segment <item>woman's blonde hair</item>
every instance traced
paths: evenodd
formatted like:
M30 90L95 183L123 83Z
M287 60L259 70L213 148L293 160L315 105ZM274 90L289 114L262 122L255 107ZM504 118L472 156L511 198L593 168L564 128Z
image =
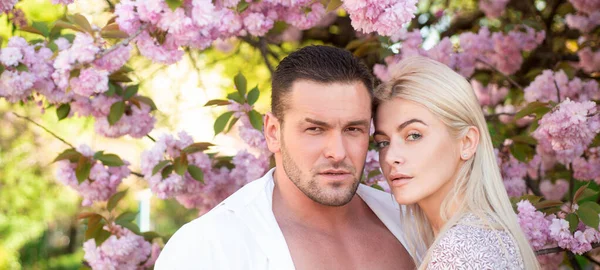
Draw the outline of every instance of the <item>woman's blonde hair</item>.
M539 264L532 249L519 225L501 178L492 143L482 111L476 96L467 80L445 65L425 57L412 57L402 60L390 69L391 80L379 86L375 91L375 108L379 103L395 98L400 98L418 103L426 107L446 125L451 134L455 135L457 139L465 136L470 127L476 127L480 134L479 142L475 155L466 161L460 169L452 189L443 201L439 212L445 222L436 239L442 238L445 232L457 223L465 213L474 213L491 229L508 231L517 244L526 269L539 269ZM423 212L416 203L401 208L402 220L408 240L409 250L416 265L421 265L420 268L426 268L430 260L429 248L437 243L432 228ZM455 213L450 212L450 206Z

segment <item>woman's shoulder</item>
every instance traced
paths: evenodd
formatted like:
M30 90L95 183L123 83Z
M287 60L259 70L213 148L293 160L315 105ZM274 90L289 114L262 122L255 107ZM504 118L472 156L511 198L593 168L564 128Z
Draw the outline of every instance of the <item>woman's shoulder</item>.
M494 229L485 225L480 218L472 214L467 214L460 219L456 225L446 231L436 245L432 247L431 260L428 265L428 269L522 269L524 268L518 247L509 233L504 230Z

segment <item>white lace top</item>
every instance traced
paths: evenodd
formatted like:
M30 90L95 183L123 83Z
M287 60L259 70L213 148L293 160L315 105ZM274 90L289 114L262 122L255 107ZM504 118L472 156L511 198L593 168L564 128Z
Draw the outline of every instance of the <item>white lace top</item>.
M508 232L470 224L478 223L482 220L473 214L466 214L456 225L446 231L438 243L438 244L432 247L431 260L427 266L427 269L435 270L448 269L491 269L496 270L511 269L524 269L523 261L518 247Z

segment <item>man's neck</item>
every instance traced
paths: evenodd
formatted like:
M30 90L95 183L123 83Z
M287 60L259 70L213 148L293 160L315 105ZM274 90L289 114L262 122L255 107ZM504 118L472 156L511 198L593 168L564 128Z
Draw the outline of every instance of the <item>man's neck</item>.
M339 230L352 223L351 221L358 217L363 209L361 206L365 204L359 196L355 195L351 201L345 205L341 206L328 206L315 202L304 194L287 176L283 169L275 169L273 176L275 185L273 192L273 201L272 210L278 222L284 221L299 224L319 230Z

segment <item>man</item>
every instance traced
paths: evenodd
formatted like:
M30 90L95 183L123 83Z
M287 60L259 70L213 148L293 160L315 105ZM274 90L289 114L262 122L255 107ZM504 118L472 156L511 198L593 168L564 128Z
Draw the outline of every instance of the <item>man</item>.
M400 225L398 206L390 195L363 185L359 185L368 148L373 82L368 69L347 51L327 46L309 46L292 53L279 64L272 80L272 112L265 116L264 131L269 149L274 153L276 166L263 177L246 185L205 215L185 225L169 240L156 264L157 269L415 269L412 259L402 244L404 240Z

